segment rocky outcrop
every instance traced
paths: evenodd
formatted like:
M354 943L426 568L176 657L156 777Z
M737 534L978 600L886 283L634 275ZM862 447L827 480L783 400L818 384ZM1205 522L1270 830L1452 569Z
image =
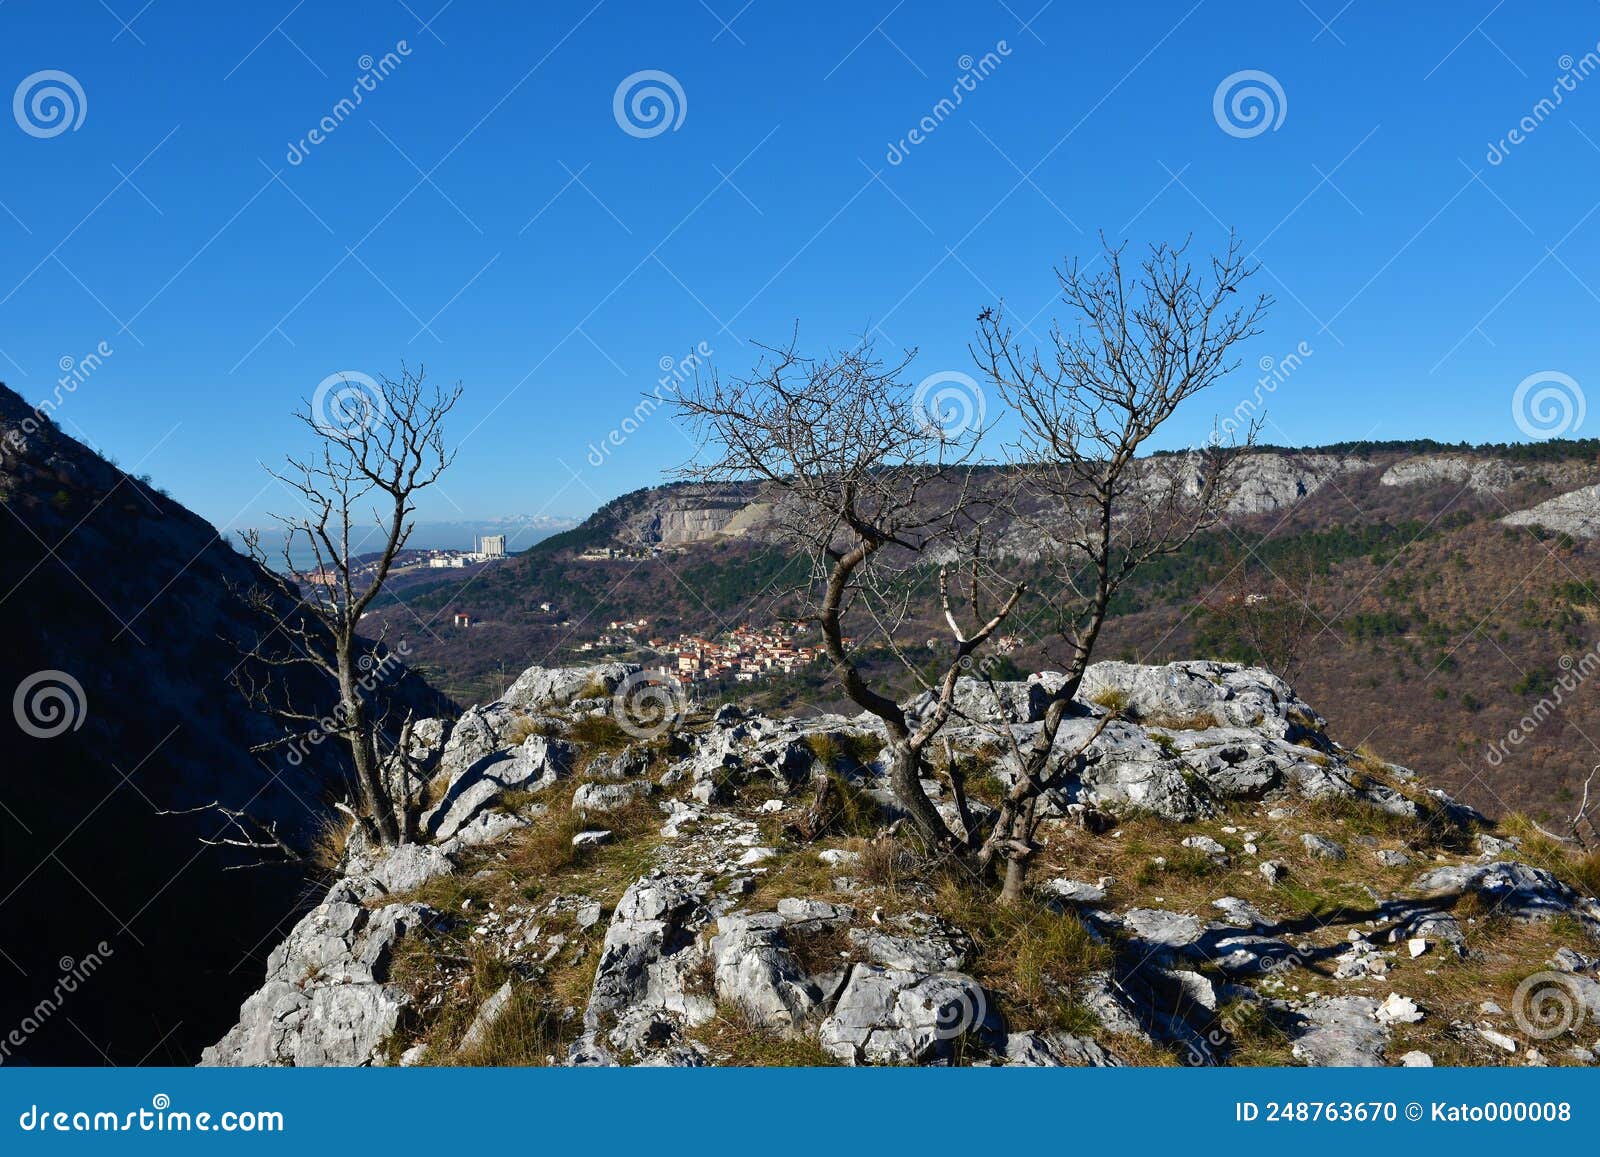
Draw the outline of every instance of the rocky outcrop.
M1259 452L1247 455L1240 464L1227 505L1227 512L1234 515L1249 515L1276 511L1296 504L1343 474L1370 468L1370 464L1362 460L1328 454Z
M1404 458L1388 468L1379 478L1380 485L1397 487L1445 483L1465 487L1480 493L1498 493L1508 488L1522 473L1504 460L1457 454L1430 454Z
M440 801L422 817L421 828L426 837L441 843L454 840L467 844L485 842L482 832L469 830L476 825L481 828L490 808L509 790L536 793L546 790L571 774L575 751L570 743L534 735L509 752L497 751L475 760L455 775Z
M762 528L771 517L772 505L760 499L760 491L754 486L720 487L692 485L671 487L649 493L646 500L624 517L620 538L629 545L654 544L669 548L685 546L723 536L739 537Z
M575 668L532 667L524 671L494 706L532 713L563 706L582 696L603 697L610 696L626 678L641 669L635 664L608 663L599 665Z
M1579 538L1592 538L1600 536L1600 485L1574 490L1547 500L1531 508L1511 513L1501 519L1507 526L1534 526Z
M1500 494L1526 482L1534 482L1559 488L1574 486L1593 474L1585 462L1556 460L1527 463L1470 453L1432 453L1402 458L1386 469L1379 479L1380 485L1398 487L1444 484L1484 495Z
M586 753L549 734L516 740L518 712L539 709L550 728L607 707L593 698L555 707L546 689L591 687L597 669L527 675L525 708L501 701L427 733L449 787L434 814L442 841L349 859L345 875L273 955L264 987L244 1003L239 1024L206 1055L215 1064L361 1064L417 1057L428 1008L386 971L401 937L455 937L444 962L490 953L512 974L487 1001L461 1011L453 1051L429 1060L472 1059L551 962L584 970L584 997L546 1013L572 1026L558 1064L696 1066L729 1060L715 1033L726 1025L848 1065L1114 1066L1133 1043L1202 1066L1234 1059L1241 1016L1268 1022L1285 1055L1317 1066L1421 1062L1388 1055L1395 1034L1433 1014L1389 983L1406 960L1473 953L1469 919L1448 909L1469 895L1515 922L1564 917L1600 942L1600 910L1549 871L1516 861L1514 839L1484 838L1481 853L1445 856L1390 897L1369 888L1370 905L1311 918L1287 918L1276 901L1287 877L1393 869L1372 852L1393 851L1355 828L1337 838L1298 825L1309 804L1335 794L1349 806L1453 834L1439 846L1468 848L1476 814L1420 789L1407 769L1360 762L1326 736L1321 716L1267 672L1202 661L1152 667L1110 662L1092 668L1076 713L1063 728L1073 751L1103 722L1083 772L1052 799L1054 834L1070 832L1088 807L1112 817L1156 816L1179 826L1227 807L1259 824L1259 831L1213 821L1205 832L1174 832L1169 852L1200 874L1226 874L1254 900L1230 892L1191 908L1112 876L1037 879L1037 916L1083 936L1099 962L1069 985L1033 980L1098 1028L1065 1030L1031 1016L1003 986L1006 923L978 919L970 929L936 911L941 893L914 868L889 892L864 877L918 864L892 838L897 807L875 749L871 718L773 719L725 706L661 743ZM644 860L634 860L606 921L611 896L572 895L513 878L500 906L442 914L422 904L415 892L472 864L471 881L511 871L522 829L555 819L536 798L571 774L579 778L573 806L594 824L637 822L640 800L661 811ZM996 731L1036 729L1041 695L1060 678L1046 673L983 698L971 687L951 742L1006 777ZM794 832L823 759L860 799L879 809L880 836L857 848L809 845ZM1595 960L1566 947L1553 964L1586 1002ZM826 880L828 898L779 891L771 900L771 880ZM433 993L474 989L445 965ZM609 829L583 855L623 855ZM1303 991L1282 977L1299 974L1335 991ZM465 841L488 816L503 826ZM930 779L924 786L947 808L945 788ZM1050 953L1028 964L1048 975Z
M339 881L317 907L304 917L268 959L266 983L243 1004L238 1025L202 1055L203 1066L361 1066L381 1061L380 1048L396 1030L410 997L387 982L394 949L401 937L424 929L438 915L421 905L397 903L371 908L369 902L385 893L375 878L355 876Z

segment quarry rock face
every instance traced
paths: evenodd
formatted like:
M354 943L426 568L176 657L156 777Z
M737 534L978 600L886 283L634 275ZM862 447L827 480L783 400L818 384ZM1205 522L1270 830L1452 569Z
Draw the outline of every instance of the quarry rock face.
M1399 970L1477 951L1471 922L1449 911L1458 900L1493 908L1510 924L1566 929L1577 940L1529 969L1554 968L1588 1001L1600 932L1600 906L1546 869L1515 859L1516 840L1496 839L1494 856L1472 851L1473 813L1416 784L1414 773L1344 750L1290 686L1263 670L1201 661L1155 666L1104 662L1089 669L1062 750L1086 749L1083 770L1047 798L1046 843L1066 838L1088 807L1168 837L1148 863L1156 883L1103 874L1084 880L1038 873L1032 918L1080 937L1097 962L1069 994L1086 1020L1069 1030L1033 1017L992 979L1017 963L988 943L995 931L938 909L942 894L892 833L898 809L876 750L883 736L870 716L779 719L740 709L698 713L657 743L587 751L553 733L562 722L605 710L588 698L568 717L554 700L619 674L609 667L529 671L516 698L541 712L552 733L515 741L510 697L434 729L434 749L461 753L440 765L438 817L475 812L445 841L347 857L345 873L270 957L265 984L243 1003L238 1024L204 1055L207 1065L376 1064L477 1055L522 1001L540 1001L565 1039L537 1064L691 1066L731 1062L719 1033L730 1023L812 1063L1103 1066L1123 1063L1133 1042L1199 1065L1228 1064L1239 1048L1233 1027L1242 1007L1270 1020L1285 1059L1312 1065L1416 1064L1416 1049L1391 1057L1397 1034L1440 1022L1435 1006L1404 991ZM612 832L571 854L589 857L580 895L516 873L524 842L570 812L542 803L572 775L578 810L658 808L645 840ZM1040 689L1061 685L1046 672L981 700L971 688L967 715L951 724L952 746L1007 773L996 729L1023 736L1036 727ZM826 772L878 813L878 834L849 847L819 846L797 833L817 778ZM1360 908L1310 923L1280 913L1280 891L1301 878L1371 873ZM1382 842L1325 815L1424 825L1449 837L1425 872L1378 858ZM461 944L475 957L501 961L494 990L460 1011L454 1038L422 1037L438 1003L466 984ZM1184 856L1189 869L1229 880L1200 905L1169 901L1167 866ZM392 965L402 944L424 953L437 942L440 980L399 982ZM487 903L430 900L505 873L512 889ZM1479 1060L1503 1064L1503 1047L1478 1033ZM1196 832L1187 826L1226 808L1237 819ZM554 998L542 986L554 967L573 977ZM485 816L499 817L475 844L459 839ZM1517 1027L1503 1016L1481 1027L1506 1040ZM924 781L938 805L951 805L942 780ZM1122 828L1092 838L1116 846ZM890 891L875 881L907 872ZM1070 951L1058 944L1038 964Z

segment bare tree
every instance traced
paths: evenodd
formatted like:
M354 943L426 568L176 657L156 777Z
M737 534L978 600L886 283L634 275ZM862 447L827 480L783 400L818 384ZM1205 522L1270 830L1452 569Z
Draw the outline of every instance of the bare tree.
M700 436L703 454L682 473L703 482L760 479L777 492L781 533L812 561L807 582L796 592L803 616L819 624L826 654L846 696L885 724L890 779L895 795L927 843L942 850L964 850L921 786L924 752L951 716L958 677L1015 607L1024 589L1015 585L985 608L980 501L973 496L969 465L980 431L966 422L954 429L900 378L915 352L890 365L879 359L870 340L813 359L797 352L793 338L786 347L767 347L751 375L728 381L715 374L680 392L675 406ZM897 581L938 559L940 609L951 635L926 711L914 714L868 677L862 664L863 645L845 634L847 621L870 627L877 642L901 657L896 632L906 622L913 596ZM964 593L952 593L952 574L967 577Z
M1003 900L1019 899L1034 846L1039 796L1081 769L1091 736L1074 751L1058 757L1054 750L1116 595L1140 566L1181 549L1195 534L1215 523L1225 506L1239 442L1224 445L1218 437L1187 453L1149 456L1150 440L1182 403L1216 383L1237 366L1233 347L1256 333L1270 298L1239 299L1239 291L1254 271L1232 237L1225 251L1198 272L1187 255L1187 245L1154 244L1136 269L1124 269L1123 247L1103 242L1103 253L1090 267L1072 263L1057 273L1063 299L1072 314L1071 327L1053 326L1047 353L1024 350L997 308L981 312L974 357L1021 423L1018 460L1023 480L1017 512L1030 525L1049 568L1054 589L1040 593L1049 606L1052 632L1064 646L1064 680L1052 691L1041 729L1012 750L1019 774L977 859L982 869L1006 862Z
M282 573L272 571L258 531L245 533L246 548L268 577L252 595L265 609L291 599L296 610L248 648L247 656L268 671L310 668L333 681L338 701L330 711L307 710L293 703L288 678L256 680L241 666L240 689L290 726L292 732L269 746L295 746L332 736L347 746L354 775L356 806L345 805L374 843L389 847L415 839L415 817L408 746L409 716L398 740L390 740L373 691L396 671L398 660L379 637L370 641L360 634L361 621L384 587L396 557L411 536L416 494L436 483L455 455L444 447L442 423L462 393L459 385L449 391L425 387L425 370L403 370L400 379L351 377L333 391L328 384L295 415L316 438L315 452L303 458L289 457L283 471L268 471L299 499L301 513L273 516L283 530ZM294 580L296 551L302 551L315 565Z
M1589 772L1584 781L1580 800L1573 814L1568 822L1570 839L1575 842L1587 853L1600 839L1600 826L1596 822L1596 816L1591 810L1591 788L1597 776L1600 776L1600 765Z

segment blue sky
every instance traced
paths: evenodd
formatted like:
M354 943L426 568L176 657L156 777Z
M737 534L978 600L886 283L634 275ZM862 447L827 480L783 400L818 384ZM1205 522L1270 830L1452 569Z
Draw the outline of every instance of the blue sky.
M657 383L660 362L704 345L724 372L749 367L751 340L781 340L794 324L817 346L875 330L886 345L920 347L914 376L973 369L965 348L977 310L999 298L1042 333L1052 313L1052 264L1094 251L1096 229L1134 242L1185 235L1210 249L1234 226L1265 265L1259 282L1279 300L1239 375L1172 428L1170 443L1187 443L1252 389L1258 360L1312 351L1269 401L1269 441L1302 444L1369 438L1523 439L1510 407L1518 382L1547 370L1594 383L1600 330L1600 75L1572 81L1600 39L1600 8L1588 0L1522 6L1476 0L1389 5L1376 0L1089 5L1031 0L781 5L765 1L513 5L434 0L214 5L178 0L11 0L0 7L6 93L44 69L68 73L82 90L82 123L59 134L0 116L0 378L34 401L53 393L62 360L112 350L55 412L61 424L227 529L284 504L258 466L304 444L287 413L334 372L397 373L403 360L467 389L451 430L461 456L423 516L445 519L531 512L583 515L604 499L657 481L690 450L682 433L658 414L593 465L591 452ZM681 123L652 137L624 131L612 109L619 83L644 69L668 73L682 92ZM1245 69L1268 73L1282 95L1274 129L1218 123L1213 98L1224 79ZM287 155L387 52L396 63L296 164ZM897 164L886 155L988 53L995 63ZM1486 154L1527 116L1535 125L1494 164ZM1534 112L1567 75L1560 106Z

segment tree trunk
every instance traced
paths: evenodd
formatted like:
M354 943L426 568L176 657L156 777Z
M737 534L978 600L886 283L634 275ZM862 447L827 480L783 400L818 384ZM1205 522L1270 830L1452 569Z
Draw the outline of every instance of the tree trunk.
M1026 876L1026 858L1015 856L1007 859L1003 886L1000 898L1001 905L1013 906L1023 899Z
M387 847L398 846L402 841L400 828L396 821L394 806L383 782L370 722L366 716L365 707L354 687L354 679L349 679L342 697L345 725L363 811L370 819L381 845Z
M953 841L947 824L929 799L922 785L920 776L921 764L920 753L903 741L892 741L886 750L888 756L891 786L897 799L929 846L943 851L952 847Z

